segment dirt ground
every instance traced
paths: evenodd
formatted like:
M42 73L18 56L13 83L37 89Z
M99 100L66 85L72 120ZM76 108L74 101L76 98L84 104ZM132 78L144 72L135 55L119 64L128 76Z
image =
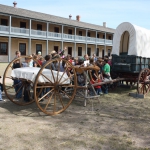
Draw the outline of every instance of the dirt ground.
M73 102L67 110L59 115L53 116L48 116L42 113L37 107L35 103L27 106L18 106L9 101L4 95L3 98L7 101L3 102L0 102L0 143L0 149L5 150L25 150L29 149L41 150L46 149L54 150L52 149L61 150L98 150L102 149L111 150L124 150L129 149L146 150L150 149L150 96L148 96L144 99L138 99L128 96L129 88L125 87L121 87L115 91L108 94L100 97L99 100L95 99L88 100L87 107L83 107L83 101L78 99L73 101ZM136 90L132 90L133 92Z
M41 112L38 108L35 103L27 106L18 106L14 104L7 99L3 92L3 98L6 102L0 102L0 150L68 150L150 150L150 94L143 99L135 98L128 96L128 92L136 92L135 88L131 89L126 86L120 86L116 90L109 92L109 94L101 96L99 99L88 99L86 108L83 105L83 99L75 99L66 111L58 115L54 116L48 116Z

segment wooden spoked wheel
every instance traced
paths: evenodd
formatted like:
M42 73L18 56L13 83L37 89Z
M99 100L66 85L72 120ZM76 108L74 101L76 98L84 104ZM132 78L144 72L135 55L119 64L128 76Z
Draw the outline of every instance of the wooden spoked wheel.
M38 73L34 83L34 94L35 100L40 110L46 114L51 115L55 115L60 113L67 109L67 108L71 103L76 93L77 84L76 73L74 68L70 62L63 59L56 59L49 62L48 62L42 67Z
M27 59L31 59L31 57L29 56L24 56L22 57L17 58L10 62L5 71L3 77L3 81L4 91L7 98L14 103L18 105L26 105L30 104L35 101L34 100L33 95L34 97L33 90L33 84L31 82L27 81L24 79L13 78L11 75L13 69L22 67L22 63L26 62L25 61L25 57ZM32 60L35 61L37 60Z
M150 70L148 68L141 70L141 71L138 77L137 88L137 92L140 94L147 94L149 92L150 88Z

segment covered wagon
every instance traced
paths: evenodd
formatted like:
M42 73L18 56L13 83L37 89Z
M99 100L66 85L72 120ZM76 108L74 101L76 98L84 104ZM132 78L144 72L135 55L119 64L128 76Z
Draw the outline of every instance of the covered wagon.
M130 81L132 83L138 83L137 85L137 89L139 93L143 93L144 94L148 92L149 90L149 77L150 73L149 69L150 57L150 30L145 29L141 27L134 25L128 22L122 22L116 29L114 35L113 43L112 56L112 70L113 74L114 72L118 75L125 78L126 81Z

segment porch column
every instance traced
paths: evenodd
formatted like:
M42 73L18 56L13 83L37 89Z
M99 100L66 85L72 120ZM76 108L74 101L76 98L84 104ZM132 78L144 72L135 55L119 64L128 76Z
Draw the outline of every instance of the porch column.
M47 21L47 31L46 38L48 38L49 27L49 23Z
M64 30L63 32L64 26L62 24L62 29L61 38L62 42L61 40L61 48L63 51L63 34Z
M105 31L105 35L104 46L104 57L106 54L106 33Z
M75 28L75 32L74 37L74 41L76 41L76 26Z
M96 46L95 51L95 55L97 52L97 30L96 32L96 41L95 41L96 43L95 48Z
M74 43L74 57L78 56L76 54L76 43Z
M85 46L86 47L85 50L86 48L85 53L86 55L87 53L87 42Z
M8 43L9 41L8 46L8 61L9 63L12 59L11 58L11 36L9 36L9 40Z
M86 30L86 45L85 54L87 54L87 38L88 30Z
M49 52L48 51L48 40L46 40L46 54L47 56Z
M31 36L31 18L29 21L29 36Z
M97 43L95 47L96 47L95 49L95 53L97 57L97 45Z
M9 16L9 34L11 34L11 16Z
M33 54L31 52L31 38L29 38L28 51L28 55L29 55Z

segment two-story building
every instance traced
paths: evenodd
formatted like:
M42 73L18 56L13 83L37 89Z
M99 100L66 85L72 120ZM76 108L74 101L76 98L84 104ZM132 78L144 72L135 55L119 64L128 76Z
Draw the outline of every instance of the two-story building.
M97 56L102 57L105 55L110 55L112 48L112 43L113 35L115 30L107 27L105 21L102 26L96 25L83 22L80 21L80 15L76 16L76 20L71 19L71 14L68 18L64 18L47 14L42 13L29 10L23 9L16 7L16 3L14 2L14 6L8 6L0 4L0 62L9 62L13 59L15 55L15 51L17 50L21 51L21 55L29 55L33 53L37 53L38 51L42 51L42 57L54 50L58 51L66 46L67 48L66 54L71 54L73 57L82 56L86 53L91 57L94 52Z

